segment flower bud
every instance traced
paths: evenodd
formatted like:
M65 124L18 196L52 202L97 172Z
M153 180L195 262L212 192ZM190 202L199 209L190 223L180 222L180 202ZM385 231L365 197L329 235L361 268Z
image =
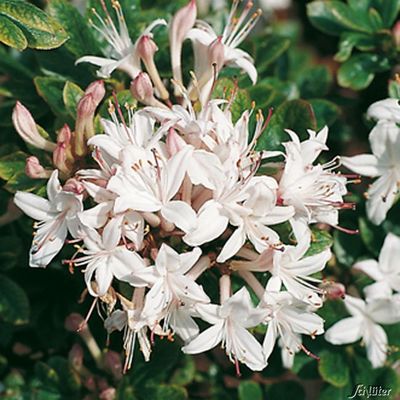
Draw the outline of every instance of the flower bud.
M58 133L57 140L57 146L53 153L53 164L62 172L67 175L71 172L73 162L73 158L71 152L71 142L72 134L69 127L66 123Z
M396 48L399 49L400 47L400 20L398 21L397 21L393 28L392 32L393 34L394 41L396 45Z
M117 393L115 388L109 387L101 392L99 395L99 399L102 400L115 400L117 397Z
M223 43L222 42L222 36L220 36L214 40L209 46L208 50L208 54L210 63L211 66L216 64L217 72L221 70L224 64L225 60L225 48Z
M14 126L21 138L27 143L37 148L51 152L55 149L56 145L52 142L45 139L40 135L38 128L32 116L26 107L24 107L18 100L13 111L12 118Z
M137 51L139 56L142 60L151 79L154 84L156 91L157 95L164 100L166 100L169 98L169 94L164 85L159 75L158 70L155 64L154 59L154 55L158 49L157 45L155 43L152 39L150 35L142 35L138 41L137 46Z
M104 81L100 80L92 83L86 88L85 92L85 96L87 95L91 95L96 106L97 107L103 99L106 93L105 88Z
M82 331L84 329L88 329L84 319L81 314L75 313L71 313L65 320L65 321L64 325L66 330L70 332L77 332L78 330Z
M166 144L169 155L172 156L179 152L186 144L186 143L182 137L172 128L170 128L166 138Z
M85 190L84 184L83 186L82 182L81 182L74 178L71 178L67 180L63 187L63 191L69 192L79 195L83 194Z
M74 369L79 370L80 370L83 364L83 357L84 353L83 352L83 348L78 344L74 344L70 351L69 352L68 356L69 362Z
M187 33L194 25L197 15L196 0L190 0L190 2L176 13L171 21L169 33L171 60L174 81L182 82L181 59L181 55L183 42ZM175 95L180 95L180 89L175 86Z
M104 364L107 369L113 376L116 380L120 380L122 377L122 363L120 354L114 351L108 350L104 356Z
M33 179L46 179L50 177L52 172L51 170L46 170L40 163L40 162L37 157L33 156L31 156L26 159L25 172L27 176Z
M148 74L141 71L137 76L131 83L130 89L132 94L137 100L146 105L150 105L153 101L154 97L152 84Z
M342 284L338 282L328 281L321 283L320 287L324 292L325 295L327 299L333 300L342 298L343 299L345 295L346 291L345 286Z

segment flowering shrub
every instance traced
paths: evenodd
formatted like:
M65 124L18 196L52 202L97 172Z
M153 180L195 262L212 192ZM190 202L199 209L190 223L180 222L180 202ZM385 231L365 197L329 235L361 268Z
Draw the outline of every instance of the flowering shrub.
M393 400L400 390L397 375L400 338L400 289L398 199L400 132L399 24L399 1L313 1L307 4L307 19L303 18L304 4L264 0L255 5L250 1L169 3L131 0L49 1L44 10L25 0L3 0L0 5L1 77L0 103L3 144L0 148L0 176L4 182L2 190L0 304L0 372L4 377L0 390L3 398L74 399L260 399L264 398L335 399L362 396L359 386L377 388ZM317 30L340 37L338 53L331 58L337 44Z

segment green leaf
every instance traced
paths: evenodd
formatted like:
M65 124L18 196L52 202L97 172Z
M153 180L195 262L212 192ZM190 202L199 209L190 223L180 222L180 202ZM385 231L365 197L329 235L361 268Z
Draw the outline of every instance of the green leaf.
M383 23L386 28L390 28L398 16L400 9L400 2L396 0L371 0L371 7L375 8L379 13L382 18Z
M26 294L22 288L10 279L3 275L0 275L0 317L3 321L18 325L26 324L29 320L29 302Z
M24 34L20 28L8 18L5 16L0 14L0 42L4 43L4 44L17 49L21 51L25 49L28 45L28 42Z
M67 111L65 108L63 98L63 90L66 82L62 79L53 77L35 77L34 81L38 94L43 98L50 107L55 114L59 116L67 116Z
M188 394L185 388L177 385L171 385L161 384L159 385L152 385L147 387L143 392L143 398L146 398L154 400L188 400Z
M305 393L303 388L300 383L293 381L285 381L287 382L282 382L271 385L267 392L267 398L272 400L285 400L292 399L301 400L305 400Z
M386 58L381 58L375 54L357 54L349 59L339 68L338 77L338 81L340 86L357 90L366 89L372 81L376 72L380 72L390 69L390 64Z
M256 59L256 63L258 67L259 72L263 71L271 64L279 58L290 46L291 41L287 38L278 36L272 36L268 38L262 37L257 48Z
M395 80L391 80L390 82L389 80L389 86L388 88L389 96L392 98L400 99L400 82L399 82Z
M312 238L311 243L309 248L303 257L307 257L320 253L333 245L333 239L329 232L322 230L313 229L312 232Z
M77 57L79 57L90 54L98 54L100 51L98 44L94 38L92 29L90 28L89 23L85 20L74 6L65 0L52 0L49 4L49 12L53 17L56 20L62 25L69 35L69 39L64 46Z
M339 263L349 268L351 267L364 250L362 241L360 235L350 235L346 233L338 231L334 231L334 240L333 247L334 253Z
M300 94L302 98L323 97L329 90L332 84L332 76L328 68L325 66L320 65L314 67L308 68L302 73L298 76L297 81L300 90Z
M16 0L2 0L0 3L0 15L5 16L12 20L19 27L25 38L29 47L39 49L49 49L56 48L62 45L68 38L67 34L62 27L42 10L26 1Z
M263 395L261 387L259 384L253 381L242 381L239 386L238 389L238 394L239 400L263 400Z
M360 11L357 12L341 1L331 0L333 1L313 1L307 5L307 10L308 16L312 24L323 32L334 35L339 35L343 30L351 31L366 32L368 33L372 31L369 22L368 14Z
M59 356L53 356L48 362L49 366L54 370L55 370L59 378L59 388L61 393L71 395L78 392L80 388L81 384L80 378L78 374L72 367L67 360Z
M309 100L314 112L315 118L316 116L317 128L318 130L322 129L325 125L329 127L337 120L341 112L341 108L334 103L328 100L322 99L313 99Z
M79 86L72 82L68 81L65 84L63 91L63 99L66 109L71 117L75 119L76 117L77 106L79 101L83 96L84 92Z
M346 309L343 301L339 299L335 300L328 300L324 302L324 306L318 310L318 314L324 319L325 323L325 329L327 329L339 320L349 315Z
M16 266L18 262L18 258L20 254L23 247L20 238L13 236L7 235L9 236L0 236L0 270L7 270L12 268Z
M236 94L233 102L231 106L232 119L235 123L239 119L243 112L251 107L251 101L250 96L248 91L244 89L236 89L234 81L228 78L223 78L218 80L215 86L213 93L213 98L224 98L229 99L232 95L232 93L236 91Z
M27 154L21 151L17 151L17 152L4 156L0 158L0 178L6 181L10 180L15 174L21 171L24 171L25 167L26 159L28 156Z
M347 385L350 379L350 372L349 367L346 361L344 356L340 352L336 351L323 350L320 354L320 360L318 365L318 369L321 376L325 381L331 384L336 387L343 387Z
M354 47L362 51L372 51L376 48L377 44L375 37L367 34L354 32L346 32L341 35L341 38L339 44L339 50L336 54L334 58L336 61L343 62L349 59Z
M171 378L170 383L183 386L190 384L194 380L196 372L196 368L195 363L193 357L189 356L185 356L183 359L182 365L178 365L178 366Z
M273 114L271 119L265 131L258 140L257 145L257 150L274 150L281 149L282 142L288 141L289 137L285 130L286 129L291 129L303 137L307 129L316 129L316 120L311 105L307 102L303 100L290 100L292 101L287 101L280 105Z
M328 386L322 389L322 390L320 394L319 400L342 400L350 398L353 392L353 388L349 385L344 386L346 387L337 388L339 387L332 386Z

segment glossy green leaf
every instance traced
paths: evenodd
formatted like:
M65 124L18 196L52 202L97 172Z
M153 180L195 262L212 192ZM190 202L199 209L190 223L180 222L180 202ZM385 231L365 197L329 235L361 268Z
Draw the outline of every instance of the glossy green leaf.
M322 129L325 125L329 127L339 118L341 111L340 107L334 103L328 100L322 99L311 99L309 101L313 109L317 124L317 130Z
M350 379L350 372L348 364L345 358L341 352L335 351L323 350L320 354L320 360L318 364L318 369L321 376L325 382L327 382L336 387L343 387L347 385Z
M238 390L238 394L239 400L263 400L263 395L261 387L257 382L251 381L242 381L239 385Z
M271 37L266 39L264 38L257 48L256 61L257 69L261 72L280 57L289 47L291 42L288 38L276 36Z
M2 0L0 3L0 15L8 17L18 26L25 37L28 45L30 47L38 49L52 49L61 46L68 38L67 34L61 26L43 11L27 1L15 0Z
M272 385L267 391L266 399L281 400L295 399L298 400L305 400L305 392L303 388L300 383L291 380L291 381L280 382Z
M0 275L0 319L7 322L17 325L26 324L29 320L30 309L29 308L29 302L26 294L22 288L13 281L4 275Z
M363 89L369 86L373 79L376 72L384 71L389 69L390 65L387 59L381 58L377 55L373 54L357 54L346 61L340 68L338 74L338 81L341 86L357 90Z
M68 81L67 81L64 87L63 92L63 100L67 111L72 118L76 118L76 112L78 103L84 94L84 92L79 86L72 82Z
M352 396L354 389L351 385L347 385L344 387L326 386L326 387L322 389L320 395L319 400L342 400L350 398Z
M400 2L396 0L371 0L371 6L377 10L381 17L386 28L390 28L395 21L399 14L400 10Z
M332 236L326 231L313 229L312 232L311 244L304 256L307 257L320 253L328 248L332 246L333 240Z
M307 129L316 129L316 120L311 105L307 102L303 100L292 100L284 103L277 108L273 114L271 119L266 129L259 139L256 147L260 150L274 150L281 149L281 143L289 140L289 136L285 131L285 129L292 129L301 136L305 136Z
M364 33L350 32L345 32L341 37L339 44L339 51L336 53L334 58L336 61L343 62L349 59L351 55L354 48L356 48L362 51L370 51L375 49L377 45L375 37Z
M364 244L369 251L376 257L378 257L385 238L385 234L384 230L380 227L373 224L364 218L359 218L359 229L361 238Z
M38 94L43 98L55 114L61 116L67 116L67 111L64 105L63 96L63 90L66 82L62 79L53 77L35 77L34 81Z
M388 91L391 98L395 98L400 100L400 82L399 82L395 80L391 80L389 83Z
M25 49L28 45L28 42L23 32L12 20L5 16L0 14L0 42L4 43L4 44L17 49L21 51Z
M308 4L307 9L308 17L313 25L322 31L329 34L338 35L345 30L349 31L366 32L372 32L372 30L367 12L364 13L359 11L357 12L341 1L331 0L333 1L314 1Z
M329 90L332 84L332 77L331 73L327 67L321 65L319 66L311 67L306 69L303 73L298 76L297 81L300 91L300 97L306 99L316 97L321 97L325 95Z
M69 36L69 39L64 46L73 53L77 57L81 57L90 54L97 54L100 52L98 44L93 35L93 29L91 29L89 24L72 4L65 0L52 0L49 4L49 11L53 18L59 22L65 29Z

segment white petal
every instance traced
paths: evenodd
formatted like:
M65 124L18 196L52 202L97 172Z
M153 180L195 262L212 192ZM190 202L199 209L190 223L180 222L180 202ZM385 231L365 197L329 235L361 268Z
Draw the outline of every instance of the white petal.
M181 265L177 273L182 274L186 274L198 260L200 257L202 253L201 248L197 247L192 250L192 251L179 254L180 264Z
M109 213L113 207L113 202L105 202L97 205L80 213L79 213L78 217L82 224L91 228L99 228L103 226L107 221L109 217Z
M60 193L62 188L61 187L58 177L58 170L54 170L49 179L47 185L47 195L50 202L54 201L58 193Z
M263 343L263 352L266 360L269 360L268 359L272 352L274 348L276 341L278 337L278 333L276 328L276 324L273 320L268 324L266 334Z
M223 332L224 322L221 322L207 329L194 339L188 344L182 348L182 351L187 354L196 354L204 352L209 350L213 348L218 345L221 341L223 336Z
M41 221L47 220L51 218L55 215L51 210L51 207L49 201L41 197L34 194L25 192L17 191L14 197L14 203L26 214L30 217L36 220Z
M386 237L382 248L380 253L379 260L379 267L384 274L392 274L396 272L400 272L400 238L390 232ZM376 278L373 279L377 280Z
M368 315L376 322L382 324L391 324L400 322L400 304L396 297L394 296L388 298L383 298L368 300L367 307L366 307Z
M170 324L174 331L180 336L183 341L187 342L191 340L196 337L199 333L199 327L190 315L187 309L180 307L172 313L170 320Z
M196 214L190 205L185 202L176 200L174 201L170 201L161 208L161 213L164 218L175 225L184 232L187 233L191 232L196 229L197 223Z
M372 364L373 368L377 368L383 366L386 360L387 354L387 347L388 343L387 336L383 328L376 324L369 323L366 327L363 335L363 339L365 343L368 358Z
M350 314L354 316L364 317L365 313L366 306L364 301L362 299L350 296L351 295L346 295L344 301L344 303L346 307Z
M217 258L217 262L221 263L234 256L240 249L244 245L246 238L246 233L243 224L236 229L230 237L225 243L220 253Z
M368 154L362 154L351 157L341 157L341 163L346 167L352 171L361 175L366 176L375 177L380 175L386 171L380 167L377 159L374 155Z
M379 268L378 262L376 260L371 259L367 260L360 261L353 265L353 268L359 270L363 272L375 280L380 280L384 277L383 276Z
M344 344L353 343L359 340L363 333L363 328L362 319L355 317L350 317L341 320L332 326L325 334L325 339L329 342L335 345L340 345Z

